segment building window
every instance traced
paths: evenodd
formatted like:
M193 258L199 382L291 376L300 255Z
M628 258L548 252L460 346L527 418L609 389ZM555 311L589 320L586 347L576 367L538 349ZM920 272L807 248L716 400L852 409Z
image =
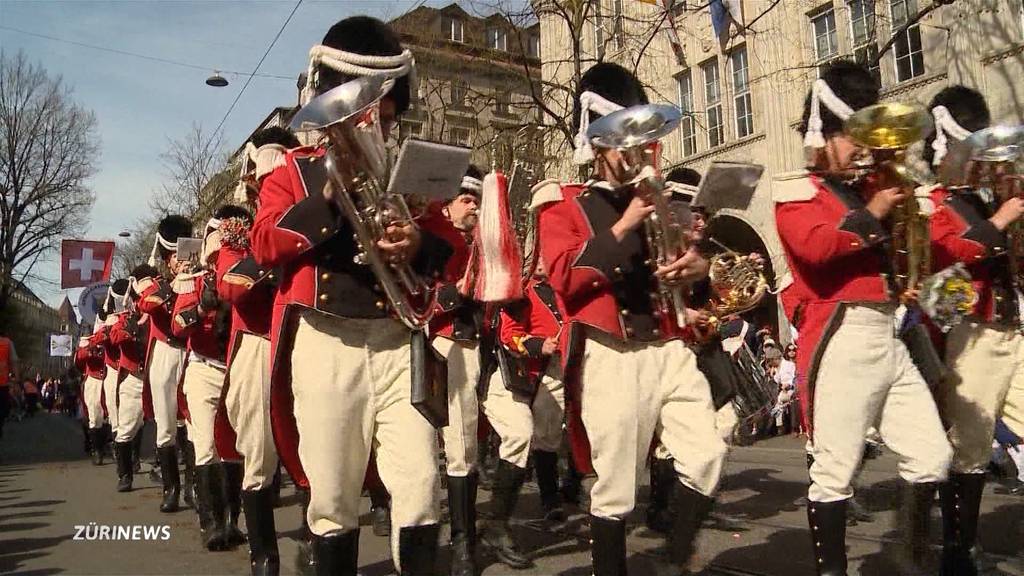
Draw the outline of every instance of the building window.
M623 48L624 43L623 32L623 11L622 0L613 0L614 4L614 24L613 37L616 48L620 49Z
M742 138L753 134L753 118L752 101L749 84L749 71L746 47L742 46L736 49L730 54L729 59L733 85L732 85L735 110L736 130L736 138Z
M495 107L495 114L500 115L507 116L511 115L511 97L508 91L496 91L495 100L496 100Z
M469 146L471 139L471 132L470 128L461 126L450 125L448 129L447 140L449 144L461 146Z
M875 0L851 0L849 4L851 23L851 35L853 46L853 56L855 61L867 67L880 85L881 77L878 62L878 49L875 25L876 25L876 17L874 8Z
M822 66L838 54L838 48L834 10L831 8L816 15L811 18L811 25L814 42L814 59L818 67L820 73Z
M507 47L506 32L499 28L491 28L486 31L487 43L488 47L495 50L506 51Z
M449 18L449 40L460 43L463 42L463 23L461 20L454 18Z
M925 71L920 28L916 23L904 31L898 33L893 48L897 82L902 82L923 75ZM916 0L890 0L890 8L891 20L894 33L901 28L917 14Z
M713 59L701 65L704 82L706 128L708 136L708 147L712 148L722 144L724 140L723 124L721 100L721 90L718 65L717 59Z
M605 53L603 21L600 2L596 2L593 6L594 14L593 20L594 24L594 31L595 53L598 59L602 59Z
M419 137L422 135L423 123L418 121L406 120L402 120L399 125L399 141L402 142L410 137Z
M535 58L540 58L540 38L537 34L533 34L528 37L528 56Z
M450 87L450 104L454 107L460 107L465 106L468 93L468 86L465 81L458 79L452 79Z
M688 70L677 76L678 100L680 110L683 115L680 125L680 137L683 156L689 156L697 153L697 143L694 122L694 114L692 76Z

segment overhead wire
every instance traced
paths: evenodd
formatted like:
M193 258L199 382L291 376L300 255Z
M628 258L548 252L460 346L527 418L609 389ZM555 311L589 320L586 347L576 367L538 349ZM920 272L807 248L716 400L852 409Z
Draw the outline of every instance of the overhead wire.
M140 59L188 68L206 71L215 71L220 73L241 76L249 75L249 73L221 68L214 66L206 66L171 59L92 44L25 30L0 24L0 30L5 30L29 36L72 45ZM294 76L290 76L271 74L255 74L260 77L287 80L294 80Z
M290 22L301 4L304 0L297 0L296 4L276 34L243 86L238 93L230 106L216 127L211 134L210 139L211 142L217 136L227 119L250 84L252 79L256 76L259 69Z

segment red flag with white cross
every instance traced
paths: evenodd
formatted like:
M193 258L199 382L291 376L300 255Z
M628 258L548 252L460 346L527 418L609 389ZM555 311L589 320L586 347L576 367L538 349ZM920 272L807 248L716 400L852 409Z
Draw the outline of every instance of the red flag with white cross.
M110 277L115 243L107 241L62 240L61 249L61 288L64 289L88 286L97 282L107 281Z

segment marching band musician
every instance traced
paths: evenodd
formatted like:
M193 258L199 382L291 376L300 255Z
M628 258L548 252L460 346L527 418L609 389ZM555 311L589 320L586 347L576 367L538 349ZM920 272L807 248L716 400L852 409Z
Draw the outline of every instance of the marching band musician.
M558 451L561 445L564 404L564 389L561 360L559 356L559 335L566 317L561 299L549 283L542 260L538 258L525 287L525 299L503 306L498 318L499 354L512 354L504 368L494 371L482 399L483 410L500 439L498 467L494 485L492 513L483 533L483 540L498 553L499 559L512 567L525 568L534 565L519 549L509 530L508 523L527 475L528 460L531 454L545 520L560 522L566 520L558 487ZM509 559L501 558L510 551L515 554Z
M174 336L187 341L187 358L182 387L186 402L188 435L195 449L196 511L199 518L202 543L210 551L224 550L246 541L237 527L241 504L242 465L236 461L220 460L215 447L215 427L216 413L226 372L227 343L230 332L230 311L217 295L215 270L221 243L220 226L231 218L246 220L252 218L242 207L226 205L217 209L206 225L200 262L184 262L173 284L176 297L173 313L172 329Z
M788 299L800 337L797 360L800 372L807 375L800 393L807 425L813 440L808 513L819 575L846 574L845 528L847 503L852 496L851 482L863 455L865 432L877 423L884 441L900 456L900 476L911 485L904 500L911 568L921 570L919 553L937 483L945 481L951 454L930 392L895 329L896 302L889 283L886 218L907 193L904 188L860 189L848 183L856 158L864 151L843 132L845 119L858 109L878 101L878 85L866 67L840 60L824 69L807 98L800 130L811 153L811 173L778 182L774 191L778 231L793 278Z
M82 406L85 412L88 434L93 454L93 464L100 465L103 461L103 445L102 430L104 413L102 382L105 376L105 370L104 353L102 347L98 342L98 333L103 327L98 317L93 335L80 337L79 347L75 355L75 363L77 368L85 377L83 381Z
M127 279L117 279L110 286L102 305L104 316L103 323L97 335L96 342L102 347L106 369L103 381L103 397L107 412L107 418L110 428L110 438L103 438L103 446L112 441L118 427L118 389L120 354L120 347L111 341L111 329L120 322L125 313L119 308L127 288ZM115 462L120 463L120 459L116 451L117 447L115 443L114 448ZM120 466L118 466L119 480L120 484Z
M674 462L679 482L670 547L673 562L685 570L692 555L694 540L719 482L727 448L715 429L715 417L707 381L697 368L694 355L679 338L673 314L662 314L654 301L655 281L684 286L708 274L707 261L693 249L652 275L642 225L653 209L649 201L619 180L622 171L618 150L593 150L595 179L585 185L564 185L558 202L543 207L539 217L540 251L553 286L563 299L570 328L561 332L561 355L567 359L566 380L570 392L580 396L568 405L578 412L568 418L576 441L572 450L582 471L591 463L597 479L591 493L591 528L593 568L596 575L626 574L625 519L635 506L637 475L656 430L671 453L687 455ZM579 81L576 112L581 123L581 136L593 114L608 113L622 107L648 103L644 89L635 76L617 65L602 62L589 69ZM589 147L582 136L577 151L577 162L590 161ZM579 432L584 432L591 450L587 451Z
M954 449L950 479L940 487L944 528L943 576L977 574L974 552L980 506L996 421L1011 390L1024 395L1024 377L1021 373L1024 351L1018 295L1010 270L1007 229L1024 215L1024 200L1019 195L1001 196L975 182L976 187L952 192L939 186L931 193L936 209L931 219L932 255L937 270L960 262L966 266L979 297L968 320L950 328L946 336L946 362L952 373L937 392L940 412L949 426L948 437ZM965 86L951 86L937 93L929 105L935 119L937 133L926 140L923 157L931 166L940 167L947 147L990 124L990 114L983 95Z
M260 192L260 205L251 236L253 255L262 266L283 266L281 284L276 295L272 325L272 418L280 457L293 478L308 482L311 492L307 516L313 537L315 563L319 574L354 574L358 563L359 497L371 448L375 447L380 475L392 498L392 552L402 575L431 575L435 564L439 526L439 478L436 467L438 448L435 430L411 404L410 330L392 316L371 270L352 261L357 252L351 223L338 213L332 195L347 192L333 189L324 166L323 147L289 150L284 164L264 179ZM392 30L379 20L361 16L338 21L313 50L308 86L319 94L363 74L392 78L395 84L380 102L380 122L385 138L409 104L412 56ZM408 262L426 276L441 268L451 248L410 222L392 225L376 247L394 263Z
M236 452L243 459L242 506L244 510L250 553L250 565L253 576L273 576L279 573L280 565L274 510L273 479L278 461L270 421L270 323L277 274L255 263L249 242L252 220L247 214L222 221L220 228L221 244L216 266L218 296L232 305L231 339L229 343L223 404L220 408L216 434L218 450L222 458L229 458ZM246 147L249 171L243 179L235 200L257 207L259 185L272 170L283 164L287 150L300 147L298 139L284 128L272 127L257 132ZM232 440L227 448L221 449L222 437ZM221 425L226 418L229 430Z
M137 303L140 295L135 289L135 277L152 277L157 271L146 263L134 268L128 279L124 299L127 311L120 321L111 328L110 337L112 343L119 347L120 353L118 393L118 426L115 432L115 455L117 460L119 480L118 491L131 491L135 466L140 459L141 431L144 421L143 388L143 372L149 335L149 318L138 310Z
M481 309L473 301L460 295L458 283L465 273L469 262L474 229L477 224L483 174L479 168L471 165L464 176L458 193L441 207L441 218L428 218L423 224L424 228L444 238L452 247L453 253L446 263L438 291L439 312L431 319L430 332L434 336L430 344L447 362L449 423L442 430L446 463L448 502L451 520L452 576L473 576L476 572L476 504L478 483L477 454L478 412L477 386L480 378L480 353L479 336Z
M173 512L178 510L181 487L178 465L178 444L188 453L189 449L184 427L178 427L178 386L184 371L185 357L184 342L173 335L171 320L175 297L169 280L159 273L150 277L136 278L136 288L140 295L138 306L140 311L149 317L151 325L148 347L145 384L149 391L156 423L156 445L163 487L163 499L160 505L161 512ZM179 264L176 255L178 238L192 236L192 225L188 219L179 215L170 215L163 218L158 224L149 264L154 271L158 261L162 261L173 276L178 273ZM186 501L191 499L191 482L186 482Z

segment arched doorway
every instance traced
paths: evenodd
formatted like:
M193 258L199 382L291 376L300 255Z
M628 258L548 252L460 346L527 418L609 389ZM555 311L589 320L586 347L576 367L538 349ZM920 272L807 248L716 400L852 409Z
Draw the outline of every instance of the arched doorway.
M764 273L770 287L775 285L775 274L766 245L754 228L744 220L736 216L720 213L710 220L708 227L708 235L726 247L741 255L757 253L763 256L765 262ZM758 307L741 315L752 326L759 328L767 325L776 337L780 337L778 315L778 306L775 294L768 292Z

